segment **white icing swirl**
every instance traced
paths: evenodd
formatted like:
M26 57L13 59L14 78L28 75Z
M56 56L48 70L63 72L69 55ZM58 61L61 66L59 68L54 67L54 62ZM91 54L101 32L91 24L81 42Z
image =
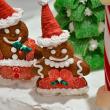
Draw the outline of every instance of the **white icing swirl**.
M83 60L79 60L77 63L77 65L78 69L77 74L81 76L79 77L83 77L82 69L83 71L83 69L81 65L82 61Z
M70 35L70 34L67 30L63 30L63 33L60 35L58 36L54 35L50 37L52 38L46 38L38 37L36 43L37 41L37 44L41 47L51 47L52 45L52 47L57 45L61 45L59 44L66 42L68 39Z

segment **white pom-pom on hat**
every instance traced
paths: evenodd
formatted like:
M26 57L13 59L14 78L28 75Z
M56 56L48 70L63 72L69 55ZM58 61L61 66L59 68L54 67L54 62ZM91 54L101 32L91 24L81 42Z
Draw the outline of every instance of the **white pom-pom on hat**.
M52 1L50 0L37 0L39 4L43 6L47 4L48 4L48 2Z

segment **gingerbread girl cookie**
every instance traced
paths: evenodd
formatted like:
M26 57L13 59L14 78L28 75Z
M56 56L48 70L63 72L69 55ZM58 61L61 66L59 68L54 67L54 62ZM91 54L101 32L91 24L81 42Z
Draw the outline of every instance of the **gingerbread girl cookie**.
M64 30L62 30L52 14L50 9L48 5L48 0L40 0L40 4L42 4L42 19L41 17L42 25L42 37L38 37L37 41L38 45L42 48L42 52L44 57L40 62L41 66L42 64L43 70L41 76L41 77L37 82L37 91L39 94L46 95L78 95L85 94L88 90L88 86L86 81L84 77L82 76L85 76L89 74L90 70L89 66L83 60L78 58L74 56L74 53L72 45L67 41L70 35L68 31Z
M33 66L35 62L36 64L37 59L41 58L42 56L42 55L37 45L36 45L34 40L28 38L28 29L25 23L24 22L20 20L22 16L23 10L19 8L13 8L8 4L4 1L6 0L0 0L0 74L3 79L20 80L29 80L35 77L37 72L35 67ZM2 80L2 83L0 78L1 85L3 82Z

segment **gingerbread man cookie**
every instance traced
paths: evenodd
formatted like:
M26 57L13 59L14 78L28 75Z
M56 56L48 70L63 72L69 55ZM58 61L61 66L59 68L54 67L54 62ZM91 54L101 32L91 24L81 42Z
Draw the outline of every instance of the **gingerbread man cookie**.
M35 77L37 72L36 73L36 69L33 65L38 61L36 60L42 57L42 55L37 45L36 45L34 40L28 38L28 29L26 25L23 21L20 20L22 16L23 10L19 8L13 8L3 0L0 0L0 73L1 77L5 79L22 80L29 80Z
M89 66L87 65L85 61L74 56L74 53L73 48L69 42L67 41L69 37L70 36L68 31L64 30L62 30L52 14L48 5L48 0L46 0L44 3L43 0L42 0L39 2L43 5L42 8L42 37L38 37L37 41L38 45L42 48L43 59L40 61L40 65L42 65L43 69L41 76L41 77L37 82L37 91L39 94L46 95L78 95L85 94L88 90L88 86L86 81L84 77L82 76L85 76L89 74L90 70Z

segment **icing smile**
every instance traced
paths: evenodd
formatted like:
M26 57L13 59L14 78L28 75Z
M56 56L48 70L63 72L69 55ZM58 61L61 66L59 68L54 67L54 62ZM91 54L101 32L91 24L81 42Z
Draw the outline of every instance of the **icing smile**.
M66 61L69 57L67 54L65 57L61 59L55 58L51 56L48 58L52 61L56 61L59 62Z
M15 41L11 41L9 40L5 37L3 37L4 42L9 43L7 44L12 44L16 42L20 42L22 38L21 37L17 38L19 39Z

